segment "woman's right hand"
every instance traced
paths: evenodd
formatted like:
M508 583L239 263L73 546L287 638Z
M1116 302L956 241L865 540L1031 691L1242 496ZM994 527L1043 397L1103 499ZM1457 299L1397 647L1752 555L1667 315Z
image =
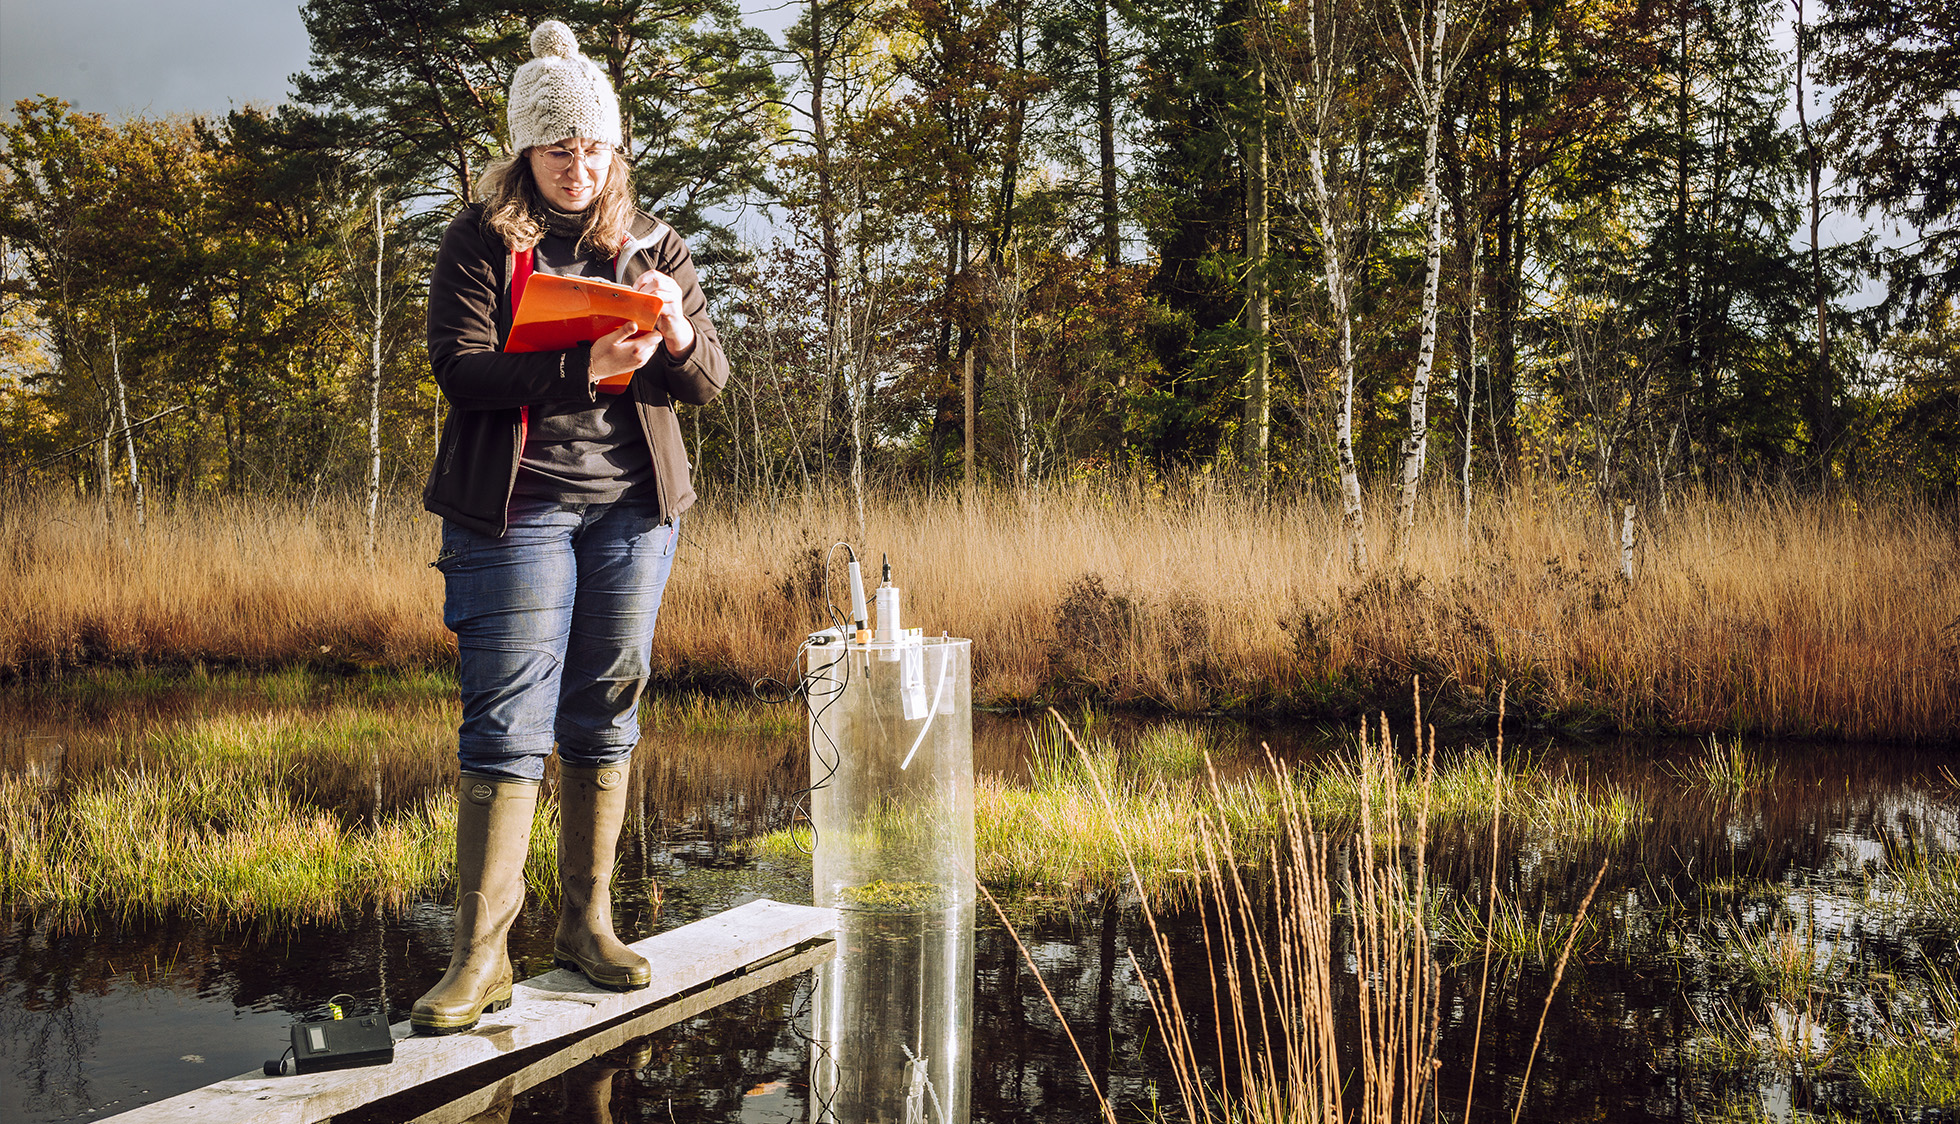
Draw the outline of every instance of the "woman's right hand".
M634 371L647 363L663 340L660 334L653 331L641 331L635 323L629 321L594 342L591 348L588 371L589 381L595 384L601 380Z

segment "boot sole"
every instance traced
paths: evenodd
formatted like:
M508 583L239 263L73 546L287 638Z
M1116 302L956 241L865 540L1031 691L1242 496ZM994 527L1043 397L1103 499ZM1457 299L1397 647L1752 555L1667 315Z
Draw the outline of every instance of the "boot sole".
M483 1015L502 1011L512 1006L512 997L490 1001L466 1022L424 1020L419 1014L411 1014L412 1033L421 1036L441 1036L465 1032L477 1026Z
M554 957L554 966L577 972L583 976L594 986L617 992L627 992L645 989L650 985L650 970L646 980L633 980L630 976L621 980L611 980L596 976L574 958L560 954Z

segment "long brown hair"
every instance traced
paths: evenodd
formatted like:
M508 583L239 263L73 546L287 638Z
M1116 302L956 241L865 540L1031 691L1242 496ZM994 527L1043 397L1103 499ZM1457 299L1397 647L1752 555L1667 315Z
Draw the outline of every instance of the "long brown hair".
M484 200L484 223L515 252L535 247L545 234L543 216L547 206L536 185L526 152L490 163L478 181L478 192ZM634 207L630 167L615 148L604 186L597 192L590 207L582 213L585 224L576 250L582 254L593 249L613 253L628 240Z

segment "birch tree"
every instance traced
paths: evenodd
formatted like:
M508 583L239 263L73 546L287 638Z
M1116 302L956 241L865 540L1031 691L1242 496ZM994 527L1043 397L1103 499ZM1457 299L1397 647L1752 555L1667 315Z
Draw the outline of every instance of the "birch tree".
M1304 35L1300 57L1281 86L1280 104L1288 130L1303 151L1306 168L1305 191L1287 191L1289 198L1305 196L1310 213L1304 216L1318 238L1334 333L1334 351L1339 388L1335 439L1343 520L1351 565L1364 569L1368 563L1365 517L1354 450L1353 424L1356 371L1352 294L1358 259L1358 168L1363 155L1352 131L1351 47L1353 15L1340 0L1304 0L1296 7Z
M1449 0L1418 0L1413 12L1398 0L1391 4L1396 23L1393 36L1397 50L1391 52L1416 101L1424 123L1423 187L1422 200L1425 207L1425 281L1420 318L1420 344L1409 399L1409 433L1403 444L1399 478L1400 498L1393 547L1398 561L1406 557L1413 526L1416 492L1426 458L1428 439L1427 398L1436 349L1439 286L1443 243L1443 208L1439 182L1438 141L1444 93L1455 74L1469 41L1465 36L1450 48L1454 14Z
M855 119L863 115L867 93L888 80L876 27L877 5L873 0L807 0L802 17L786 34L785 43L794 57L804 97L794 105L805 125L790 125L790 137L803 150L783 162L790 173L785 200L805 221L814 217L814 246L821 259L821 330L813 352L817 377L821 380L816 445L825 469L849 455L852 391L846 376L848 320L845 291L847 205L843 201L853 177L852 135ZM818 476L820 485L830 478L827 470ZM798 240L809 241L812 234L805 229Z
M381 396L383 365L382 340L386 308L384 281L384 259L385 237L381 189L374 191L374 286L371 305L373 319L370 327L372 364L369 382L369 459L366 550L370 564L375 560L381 476Z
M137 526L140 532L146 525L146 510L144 486L140 472L134 432L129 413L126 383L122 375L120 339L116 322L112 319L110 323L110 348L112 379L116 396L117 418L124 437L128 474L133 493Z

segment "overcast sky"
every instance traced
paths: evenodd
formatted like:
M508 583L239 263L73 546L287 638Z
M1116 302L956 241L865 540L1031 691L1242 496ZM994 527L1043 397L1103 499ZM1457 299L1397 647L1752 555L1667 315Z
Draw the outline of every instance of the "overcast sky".
M282 0L0 0L0 111L9 114L17 99L53 93L83 110L118 118L134 114L157 116L191 113L218 115L244 103L275 104L289 96L288 76L306 67L310 53L297 2ZM777 32L795 14L774 0L752 0L744 5L757 25Z
M309 44L295 4L257 0L0 0L0 105L10 112L16 99L48 94L61 97L81 109L119 118L132 114L159 116L188 113L215 115L248 103L275 104L287 98L289 75L306 67Z

